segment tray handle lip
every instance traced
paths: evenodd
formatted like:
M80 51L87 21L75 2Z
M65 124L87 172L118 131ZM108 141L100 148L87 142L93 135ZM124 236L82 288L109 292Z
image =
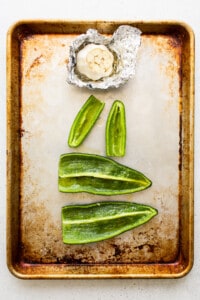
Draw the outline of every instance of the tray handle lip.
M189 34L191 39L192 39L193 41L195 36L194 31L190 25L184 21L178 20L169 19L163 20L133 20L129 19L125 20L105 20L101 19L95 20L96 19L87 20L83 20L79 19L75 20L67 19L66 20L62 19L20 19L22 20L17 20L11 24L8 28L7 32L7 36L12 36L13 33L21 27L28 25L29 26L34 25L38 25L42 24L47 26L49 25L53 25L57 26L59 24L73 24L71 25L79 24L81 25L86 24L90 25L94 24L98 27L98 23L105 24L112 24L118 26L127 24L132 26L141 27L144 25L155 26L162 26L166 25L171 26L179 26L179 27L184 29Z
M167 270L168 266L172 265L171 271L162 272L156 272L156 268L153 269L154 264L148 264L153 268L149 272L145 273L135 273L137 272L129 273L122 273L118 272L114 274L109 272L96 273L89 273L91 272L85 273L58 273L60 272L52 273L52 272L48 274L48 272L42 273L36 271L30 274L26 269L30 266L19 262L16 262L14 265L9 258L7 264L8 269L12 275L19 279L27 280L28 279L41 279L45 280L54 279L179 279L185 277L192 270L193 264L193 259L189 260L188 264L185 264L180 261L169 263L164 264ZM36 267L41 264L35 264ZM145 262L144 264L139 264L142 265L146 266ZM116 267L121 266L116 264ZM60 265L57 269L60 270ZM172 268L175 268L173 273ZM163 264L157 264L158 266ZM44 267L48 268L48 265Z

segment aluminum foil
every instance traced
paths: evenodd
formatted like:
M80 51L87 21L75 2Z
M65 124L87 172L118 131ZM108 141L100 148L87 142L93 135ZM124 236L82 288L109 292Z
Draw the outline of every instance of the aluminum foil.
M118 28L110 38L99 34L97 30L93 29L88 29L86 33L79 36L74 40L70 46L69 53L68 74L67 81L69 84L73 84L79 87L85 87L91 89L100 89L117 88L125 83L132 77L135 75L136 63L136 58L139 47L141 43L141 31L137 28L127 25L123 25ZM90 43L104 45L113 53L115 57L115 61L112 74L110 76L101 78L100 80L94 81L87 78L78 73L76 69L76 57L78 52L85 46Z

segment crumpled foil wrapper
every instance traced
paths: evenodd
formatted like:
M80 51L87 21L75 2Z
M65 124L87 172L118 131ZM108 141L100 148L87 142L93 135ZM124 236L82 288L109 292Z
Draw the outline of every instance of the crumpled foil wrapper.
M98 31L94 29L88 29L86 34L82 34L75 39L70 46L69 53L68 74L67 81L69 84L73 84L79 87L85 87L91 89L100 89L117 88L126 83L129 79L135 75L136 63L136 58L139 47L141 43L141 31L137 28L130 26L126 25L122 25L115 31L111 38L106 37L98 33ZM76 57L78 52L85 46L90 43L104 45L113 53L116 58L115 60L114 69L113 73L109 76L96 81L91 80L83 76L76 71Z

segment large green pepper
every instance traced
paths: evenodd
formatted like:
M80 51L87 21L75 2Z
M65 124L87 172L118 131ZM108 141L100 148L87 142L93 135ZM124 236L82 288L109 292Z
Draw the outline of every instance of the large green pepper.
M105 105L106 104L102 102L92 95L88 98L88 99L84 104L78 113L71 127L68 139L68 145L71 147L78 147L83 141L91 130L98 118Z
M125 109L124 105L121 101L117 100L115 100L111 108L107 119L106 128L106 154L109 156L123 156L125 155L126 147L126 124Z
M94 203L87 205L72 205L66 206L62 208L62 230L63 242L69 244L81 244L95 242L104 240L115 236L146 223L156 215L157 215L157 210L149 206L128 202L109 201L105 202Z
M68 153L60 156L59 167L59 191L68 193L71 192L75 193L80 192L86 192L94 194L107 195L111 195L131 193L143 190L151 186L151 181L143 174L135 170L121 164L109 158L104 157L99 155L79 153Z

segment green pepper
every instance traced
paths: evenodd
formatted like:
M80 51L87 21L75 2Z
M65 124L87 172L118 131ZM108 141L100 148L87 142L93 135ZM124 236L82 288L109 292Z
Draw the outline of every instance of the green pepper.
M85 192L102 195L111 195L131 193L143 190L151 186L151 181L143 174L135 170L121 164L109 158L98 155L91 154L77 153L68 153L60 156L59 167L59 180L58 178L59 191L68 193Z
M126 124L125 109L124 105L121 101L117 100L115 100L111 108L107 119L106 128L106 154L109 156L123 156L125 155L126 147Z
M82 107L75 118L73 123L71 127L68 139L68 145L71 147L76 147L80 145L86 137L91 130L98 118L104 107L105 103L102 102L92 95L91 95Z
M120 201L106 201L84 205L70 205L62 208L62 230L63 242L69 244L82 244L100 241L111 238L141 225L147 222L154 217L158 213L157 210L149 206L140 204Z

